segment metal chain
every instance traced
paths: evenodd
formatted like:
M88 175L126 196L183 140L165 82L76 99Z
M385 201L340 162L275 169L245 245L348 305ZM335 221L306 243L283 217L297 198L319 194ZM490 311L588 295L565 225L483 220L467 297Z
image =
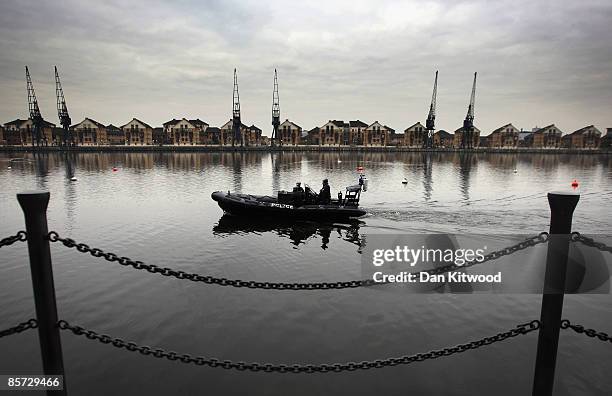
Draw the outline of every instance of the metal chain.
M606 251L610 253L612 253L612 247L608 246L601 242L598 242L591 238L583 236L578 232L572 232L571 236L571 240L574 241L580 242L588 246L597 248L598 249L602 251Z
M126 257L119 257L116 253L106 252L98 248L92 248L83 243L78 243L70 238L62 238L54 230L47 235L50 242L60 242L68 248L75 248L80 252L89 253L94 257L101 257L110 262L117 262L124 266L130 266L139 270L145 270L151 273L158 273L162 275L192 281L223 286L242 287L256 289L279 290L321 290L355 288L383 284L380 282L376 282L372 279L329 282L294 283L280 282L264 282L249 280L231 279L200 275L166 267L162 267L152 264L146 264L141 261L136 261ZM527 239L515 245L491 253L484 256L484 260L480 261L475 260L467 262L461 266L453 264L426 271L432 274L439 274L459 268L464 268L496 259L544 242L548 241L548 233L543 232L538 235Z
M602 332L598 332L593 329L585 329L583 325L573 324L568 320L565 319L561 321L560 327L563 329L571 329L580 334L584 334L592 338L597 338L602 341L612 342L612 337L607 334L608 333Z
M3 330L0 331L0 338L25 331L29 329L37 328L38 324L37 320L32 318L13 327Z
M164 358L173 361L201 366L218 367L226 369L235 369L241 371L291 373L321 373L363 370L409 364L464 352L468 350L475 349L534 331L540 327L540 323L537 319L528 323L519 325L511 330L456 346L417 354L369 361L323 364L278 364L222 360L200 356L194 356L141 345L118 338L114 338L106 334L100 334L92 330L88 330L80 326L74 326L61 319L58 323L60 329L70 331L76 335L82 335L91 340L97 340L104 344L111 344L118 348L124 348L130 351L152 356L158 358Z
M2 247L11 245L18 241L26 241L27 239L27 233L24 231L19 231L17 234L10 236L4 238L0 240L0 248Z

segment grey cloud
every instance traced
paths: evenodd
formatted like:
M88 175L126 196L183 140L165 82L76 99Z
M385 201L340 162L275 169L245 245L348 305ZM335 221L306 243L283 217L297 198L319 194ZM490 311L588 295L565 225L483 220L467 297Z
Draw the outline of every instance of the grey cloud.
M23 65L29 64L45 118L56 122L52 66L58 63L73 120L89 116L102 122L120 123L136 115L156 125L172 117L197 116L213 124L222 124L231 113L232 69L238 67L244 121L257 124L268 132L273 69L279 70L282 117L294 119L308 129L331 118L379 120L399 130L426 117L435 70L440 70L438 127L450 130L460 126L466 110L473 71L479 72L475 123L486 133L509 120L524 128L555 122L566 132L594 122L600 128L612 126L608 109L612 107L611 42L612 3L605 1L561 2L505 1L438 1L430 2L382 1L294 2L230 1L130 2L73 2L43 2L7 1L0 3L0 116L4 121L27 114Z

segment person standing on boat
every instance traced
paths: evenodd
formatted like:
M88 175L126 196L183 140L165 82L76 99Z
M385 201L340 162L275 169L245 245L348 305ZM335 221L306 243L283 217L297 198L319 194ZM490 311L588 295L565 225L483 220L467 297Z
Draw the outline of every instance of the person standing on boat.
M304 201L305 192L303 188L301 187L301 183L297 182L295 187L293 189L293 197L294 205L299 206L301 206Z
M295 187L293 188L293 192L302 193L304 193L305 192L303 188L301 187L301 183L299 182L297 182Z
M329 183L328 184L328 179L324 179L322 189L321 188L319 197L320 203L326 205L331 203L331 195Z

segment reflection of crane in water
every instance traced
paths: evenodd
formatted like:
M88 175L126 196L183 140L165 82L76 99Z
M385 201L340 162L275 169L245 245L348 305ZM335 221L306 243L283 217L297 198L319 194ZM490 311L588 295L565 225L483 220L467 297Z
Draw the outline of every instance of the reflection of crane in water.
M423 141L423 148L431 148L433 145L433 136L435 128L436 107L437 87L438 75L438 71L436 71L433 91L431 103L429 113L426 122L426 130L427 135Z
M424 199L427 203L431 198L433 189L432 170L432 152L426 152L422 154L423 166L423 181L424 195Z
M274 152L270 153L271 157L272 173L272 191L277 193L280 189L280 180L281 172L280 165L282 161L282 151L277 151L279 152Z
M465 201L469 201L470 198L469 193L469 182L472 163L473 155L472 153L467 153L459 152L459 159L460 187L461 193Z
M275 146L276 141L278 141L279 145L282 146L282 139L279 139L278 132L279 127L280 123L280 110L278 89L277 72L275 68L274 77L273 93L272 116L272 122L273 128L271 140L271 145Z
M242 155L239 153L233 152L231 153L232 157L233 179L233 187L234 191L238 192L242 192Z
M66 172L65 191L65 197L64 201L68 223L68 227L71 227L74 222L74 208L76 204L76 184L72 182L74 176L75 164L75 160L76 154L69 152L64 152L64 160ZM67 231L71 231L69 228Z
M47 178L49 174L49 157L48 153L38 153L35 158L38 189L43 190L47 190Z

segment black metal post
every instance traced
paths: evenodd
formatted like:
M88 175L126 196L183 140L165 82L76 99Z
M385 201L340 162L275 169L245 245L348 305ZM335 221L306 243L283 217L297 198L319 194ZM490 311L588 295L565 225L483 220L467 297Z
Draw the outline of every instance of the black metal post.
M50 250L48 236L48 229L46 213L50 196L50 192L34 191L30 191L17 194L18 201L24 213L25 219L34 297L44 375L64 375L64 369L59 329L57 325L58 319ZM64 386L63 390L48 390L47 395L66 395L66 384L65 376L63 382Z
M541 324L539 331L535 370L532 395L537 396L545 396L552 395L554 383L554 376L563 304L568 256L573 213L581 195L577 193L548 193L548 199L551 212L549 233L550 237L548 244L545 278L540 318Z

